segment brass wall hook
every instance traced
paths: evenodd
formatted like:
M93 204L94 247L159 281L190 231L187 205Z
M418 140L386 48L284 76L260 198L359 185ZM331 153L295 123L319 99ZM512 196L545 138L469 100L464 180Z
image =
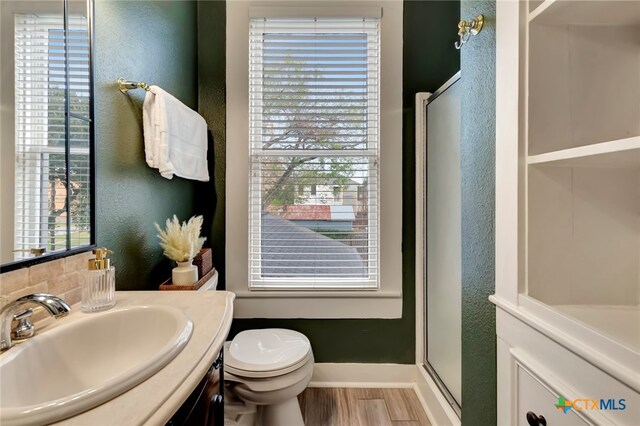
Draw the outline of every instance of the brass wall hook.
M135 82L126 80L121 76L116 82L118 85L120 91L126 94L130 90L141 88L146 91L150 91L150 87L147 83L143 82Z
M483 27L484 21L484 16L481 14L474 19L469 21L461 20L458 25L458 33L460 40L455 43L455 48L459 50L470 38L472 35L476 35L480 32Z

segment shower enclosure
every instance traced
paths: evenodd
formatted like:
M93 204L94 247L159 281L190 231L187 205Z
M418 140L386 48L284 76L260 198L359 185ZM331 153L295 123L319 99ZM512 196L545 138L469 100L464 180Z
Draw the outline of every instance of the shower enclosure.
M455 412L460 418L461 405L461 192L460 169L460 72L434 93L423 95L417 107L422 115L416 126L422 126L418 133L423 139L415 141L423 146L423 151L422 196L422 221L423 277L424 326L423 330L424 354L423 365Z

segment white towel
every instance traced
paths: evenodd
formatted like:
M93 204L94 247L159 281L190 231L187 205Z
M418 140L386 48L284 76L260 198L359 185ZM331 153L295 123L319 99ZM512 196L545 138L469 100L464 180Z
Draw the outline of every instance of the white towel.
M160 113L161 107L159 106L160 99L153 93L149 91L146 94L143 105L143 130L145 141L145 156L147 164L151 167L157 169L163 161L159 156L161 117ZM164 161L169 161L166 158Z
M163 177L170 179L175 175L188 179L203 181L209 181L207 157L207 128L205 120L197 113L189 108L167 92L157 86L151 86L145 97L143 108L143 126L145 142L145 155L147 164L153 168L157 168Z
M154 152L158 138L155 133L155 128L154 124L158 122L155 114L157 111L155 100L155 96L149 92L147 92L143 104L143 130L145 149L145 159L150 168L156 168Z

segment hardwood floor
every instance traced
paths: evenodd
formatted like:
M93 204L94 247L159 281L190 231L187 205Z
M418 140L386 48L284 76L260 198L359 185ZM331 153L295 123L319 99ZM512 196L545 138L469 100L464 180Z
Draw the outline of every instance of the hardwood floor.
M306 426L428 426L430 423L413 389L324 388L307 388L299 397L300 406Z

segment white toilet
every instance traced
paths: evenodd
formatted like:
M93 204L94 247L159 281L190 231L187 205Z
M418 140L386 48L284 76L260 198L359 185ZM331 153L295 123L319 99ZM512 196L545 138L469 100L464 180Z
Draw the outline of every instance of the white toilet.
M308 338L299 332L283 329L263 329L241 331L232 341L225 344L224 363L225 370L224 377L227 390L244 403L245 407L257 406L257 411L251 415L251 423L258 426L304 426L304 424L297 397L306 388L312 377L314 362L313 352ZM246 424L246 421L238 421L238 424ZM225 412L228 407L225 402Z

